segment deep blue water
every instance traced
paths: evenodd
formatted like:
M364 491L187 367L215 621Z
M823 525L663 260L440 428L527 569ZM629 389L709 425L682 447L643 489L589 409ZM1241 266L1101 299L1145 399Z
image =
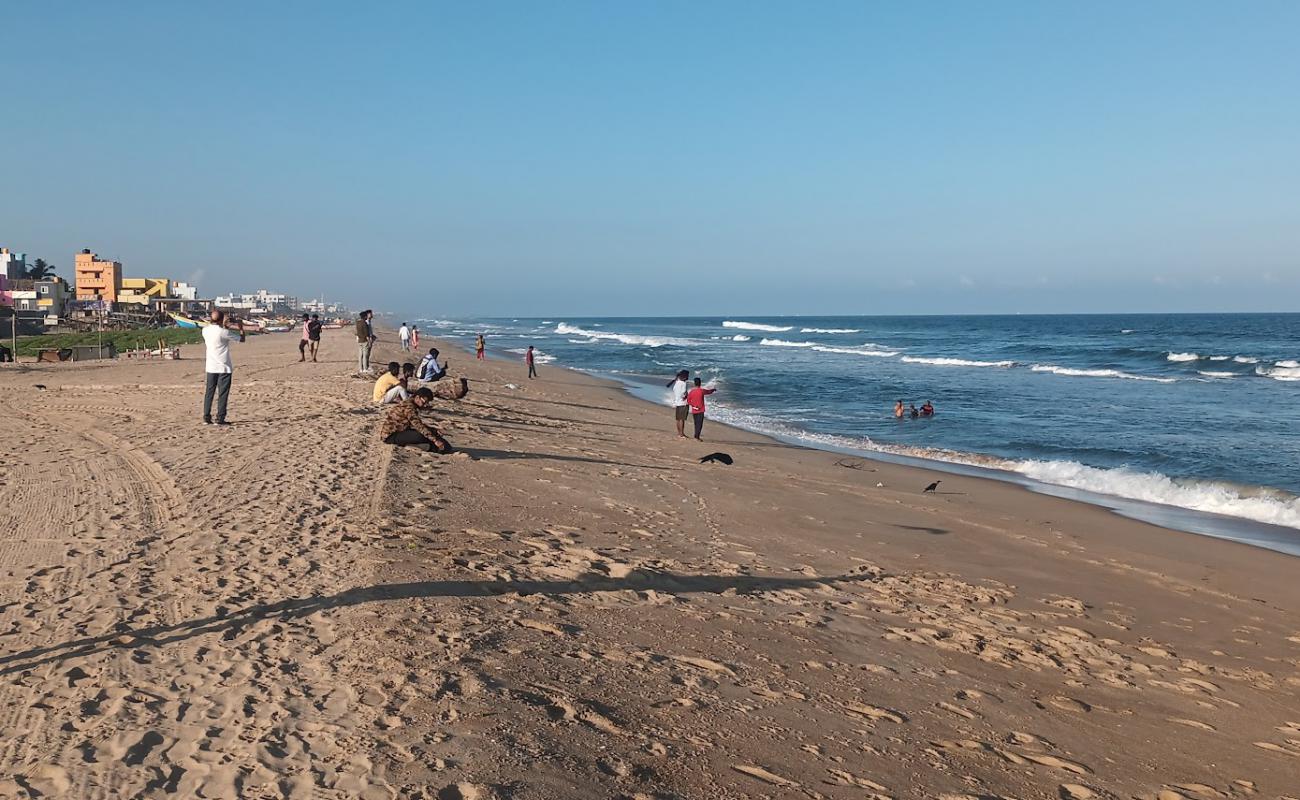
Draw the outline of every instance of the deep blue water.
M1049 484L1300 529L1300 317L1291 314L1226 315L1100 315L1054 316L603 318L428 320L421 324L432 335L467 337L486 330L490 348L505 355L533 343L548 361L622 379L656 400L675 369L684 368L716 384L710 416L745 427L825 446L870 450L993 467ZM891 408L897 399L918 405L930 399L938 410L934 419L896 421Z

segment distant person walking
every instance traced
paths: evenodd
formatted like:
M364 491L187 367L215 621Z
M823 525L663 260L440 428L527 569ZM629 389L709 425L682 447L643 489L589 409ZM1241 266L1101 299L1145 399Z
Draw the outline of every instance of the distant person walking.
M476 358L479 360L483 360L485 356L485 338L483 334L479 334L476 339Z
M705 397L716 392L715 388L706 388L701 385L701 378L695 377L693 387L687 392L687 400L693 423L695 439L702 441L701 435L705 417L706 409Z
M373 314L372 310L365 310L358 316L355 327L358 346L358 362L359 372L366 374L371 372L370 356L372 347L375 340L371 320Z
M412 326L411 335L411 347L413 351L419 348L419 331L418 326Z
M403 351L410 352L411 348L411 330L404 321L398 331L401 347Z
M431 389L423 387L414 392L410 398L399 403L388 413L381 427L381 438L387 444L398 446L409 446L421 448L431 452L448 453L452 448L437 430L425 424L419 416L419 411L433 402L434 395Z
M674 409L675 423L678 436L682 438L687 438L685 432L685 425L689 412L689 404L687 398L689 388L688 379L690 373L686 370L680 370L674 379L666 384L671 392L672 405Z
M322 334L323 326L318 314L312 314L311 319L307 325L308 343L312 362L317 362L317 358Z
M210 322L202 331L206 352L206 377L203 407L203 420L205 424L223 426L230 424L226 420L229 394L232 380L233 366L229 346L236 338L241 342L246 340L242 320L238 324L238 335L225 328L225 313L214 308L210 314ZM216 401L216 412L215 421L212 412L214 396Z
M306 352L309 342L309 332L310 316L304 312L302 319L302 323L301 338L298 347L300 354L300 363L306 361Z
M528 378L533 379L537 377L534 346L530 345L527 349L525 355L525 359L528 369Z

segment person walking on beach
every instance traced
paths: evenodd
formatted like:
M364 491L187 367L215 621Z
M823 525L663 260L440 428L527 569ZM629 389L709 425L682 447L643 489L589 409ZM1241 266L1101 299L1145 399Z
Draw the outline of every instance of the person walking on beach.
M476 339L476 358L479 360L483 360L485 356L485 338L483 334L479 334Z
M452 448L437 430L426 425L419 416L419 411L432 403L434 395L431 389L423 387L414 392L411 397L401 402L388 413L381 428L381 438L387 444L398 446L409 446L421 448L431 452L448 453Z
M411 347L411 333L410 329L404 321L399 328L399 338L402 350L410 353Z
M702 441L701 435L706 411L705 397L716 392L715 388L706 388L701 385L701 378L695 377L693 387L687 392L687 402L692 418L694 430L694 438L698 441Z
M419 346L419 331L418 326L412 326L411 333L411 346L412 350L417 350Z
M689 372L685 370L680 370L674 379L667 382L667 387L670 389L677 433L679 437L686 438L685 425L689 411L689 404L687 398L689 388L688 384Z
M535 363L535 355L534 348L531 344L527 349L525 355L525 359L528 369L528 378L532 379L537 377L537 373Z
M312 314L311 319L307 326L308 343L312 362L317 362L317 358L320 344L323 326L318 314Z
M202 331L206 352L206 377L203 407L203 424L225 426L229 424L226 420L228 400L232 380L233 366L229 348L230 343L236 339L236 334L226 329L224 312L214 308L210 314L210 322ZM246 340L242 319L238 324L237 340L241 342ZM216 401L216 412L215 421L212 412L214 396Z
M375 340L371 323L372 310L364 310L358 317L355 328L358 346L358 364L360 373L367 374L371 373L370 356L372 347Z
M301 338L298 347L300 354L300 363L306 361L306 352L309 342L309 332L310 316L304 312L302 319L302 323Z

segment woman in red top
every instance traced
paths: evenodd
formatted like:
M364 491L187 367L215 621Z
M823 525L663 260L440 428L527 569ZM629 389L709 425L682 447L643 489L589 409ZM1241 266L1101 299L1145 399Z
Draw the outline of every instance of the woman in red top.
M687 402L692 418L694 426L694 439L702 441L701 435L706 409L705 396L715 393L716 389L701 387L701 378L697 377L694 380L694 386L687 393Z

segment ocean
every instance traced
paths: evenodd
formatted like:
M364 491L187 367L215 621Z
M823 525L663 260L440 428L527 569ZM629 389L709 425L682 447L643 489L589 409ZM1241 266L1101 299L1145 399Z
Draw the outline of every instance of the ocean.
M430 319L418 322L429 335L468 339L483 331L493 354L517 359L529 343L539 350L538 365L553 363L620 380L642 398L665 402L665 384L677 369L688 369L719 390L710 399L710 418L814 447L860 453L1017 481L1037 490L1090 501L1166 526L1228 538L1300 555L1300 314L1180 314L1148 315L781 317ZM906 404L934 403L933 418L895 420L891 410L900 398Z

